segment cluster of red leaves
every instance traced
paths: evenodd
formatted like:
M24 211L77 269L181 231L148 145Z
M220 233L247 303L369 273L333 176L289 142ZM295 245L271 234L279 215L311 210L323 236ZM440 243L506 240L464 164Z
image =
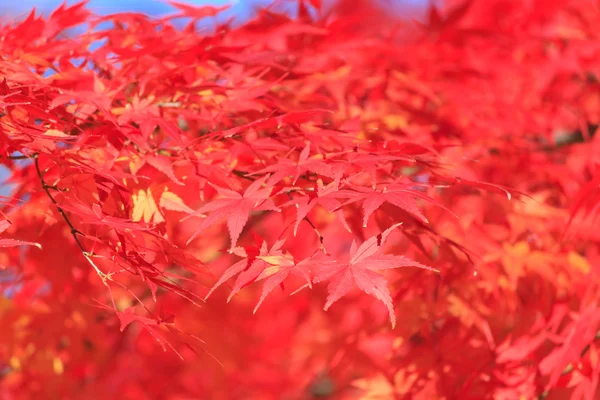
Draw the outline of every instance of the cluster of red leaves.
M158 20L131 13L96 18L83 5L63 6L47 18L35 16L1 26L0 163L10 170L10 192L0 199L0 235L0 399L32 398L229 399L335 398L340 399L530 399L595 398L600 374L600 281L593 279L600 268L600 235L593 220L600 200L600 139L594 134L600 118L600 11L590 0L448 0L441 9L432 8L423 24L396 20L366 0L341 0L325 11L318 1L298 1L297 19L266 9L240 28L220 24L213 32L196 27L197 20L216 15L221 9L177 4L175 14ZM184 28L174 28L173 18L191 20ZM83 34L68 30L87 23Z

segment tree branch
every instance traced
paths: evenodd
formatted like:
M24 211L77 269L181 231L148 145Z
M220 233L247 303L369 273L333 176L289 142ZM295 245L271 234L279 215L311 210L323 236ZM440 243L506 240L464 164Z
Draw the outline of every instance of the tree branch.
M11 160L21 160L30 159L38 156L36 155L38 154L35 154L31 155L22 155L4 156L0 156L0 158L3 158Z
M41 184L42 188L57 210L69 227L71 234L84 257L87 261L101 278L106 286L106 279L111 277L110 276L101 271L91 258L89 253L85 250L78 236L79 235L86 236L78 230L77 230L65 212L60 206L50 192L50 189L55 189L55 186L49 185L45 182L42 172L40 168L37 153L31 156L34 161L35 168Z

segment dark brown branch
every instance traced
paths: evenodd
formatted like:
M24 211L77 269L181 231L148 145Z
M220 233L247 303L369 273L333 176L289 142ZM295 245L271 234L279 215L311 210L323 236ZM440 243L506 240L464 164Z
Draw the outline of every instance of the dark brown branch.
M37 154L32 155L32 156L37 174L39 178L41 186L45 193L69 227L71 234L84 257L102 279L106 286L106 279L110 279L110 276L101 271L91 258L91 254L86 251L78 236L86 236L78 230L77 230L65 212L60 206L50 192L50 189L56 189L56 187L46 183L43 177L43 174L40 168Z
M20 160L31 159L37 156L37 154L33 154L35 155L18 155L8 156L4 156L4 158L11 160Z

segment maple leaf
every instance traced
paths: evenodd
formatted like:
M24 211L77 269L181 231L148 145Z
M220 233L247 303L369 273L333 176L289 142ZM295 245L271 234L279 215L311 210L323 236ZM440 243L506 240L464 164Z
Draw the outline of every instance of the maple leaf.
M183 219L183 220L206 213L209 213L191 237L187 240L187 245L200 233L205 229L223 219L227 217L227 224L230 235L231 242L230 249L235 248L242 230L246 224L250 215L251 211L275 211L279 212L280 210L269 197L273 188L269 185L261 189L268 177L268 175L255 181L245 190L243 194L208 183L217 191L221 198L210 202Z
M18 92L14 92L4 95L0 95L0 108L4 109L5 108L10 106L21 105L28 105L32 103L28 102L6 102L5 100L9 98L19 94ZM6 78L3 80L6 81Z
M345 205L359 201L363 201L362 207L363 211L363 227L366 227L370 215L384 203L388 202L408 212L424 223L430 223L419 209L417 199L421 199L435 204L445 209L445 207L441 206L428 196L422 193L410 188L407 185L396 183L389 185L382 185L378 188L373 190L360 187L352 187L359 193L344 204Z
M518 362L529 357L538 348L542 345L544 341L548 339L548 334L543 331L533 337L521 337L512 344L508 339L497 348L497 354L496 362L501 363Z
M263 241L258 252L253 248L246 249L242 248L232 249L232 253L245 258L237 262L224 271L220 278L210 290L205 299L209 297L218 287L236 275L238 276L233 286L227 302L245 286L258 280L265 280L261 297L254 310L255 313L266 297L276 286L281 284L292 273L297 274L304 278L308 285L311 285L310 278L308 274L307 265L311 262L308 260L295 264L292 256L288 253L284 253L281 249L285 241L285 238L274 243L270 250L267 246L267 242Z
M166 188L161 195L159 202L159 206L164 209L174 211L189 213L193 213L193 211L190 207L186 205L182 199L176 194L170 191L169 192Z
M573 201L570 212L570 217L565 228L565 233L570 228L577 213L582 209L588 212L597 208L597 205L600 201L600 172L600 164L598 164L596 173L589 182L586 183L579 191Z
M542 360L538 366L543 375L549 375L548 387L554 386L569 363L575 362L581 357L581 353L591 341L593 341L597 334L598 325L600 324L600 310L594 306L590 305L581 311L579 315L569 324L564 328L563 332L562 345L557 348Z
M176 175L171 161L168 157L161 155L148 154L143 157L139 157L135 154L126 158L129 162L130 169L133 174L137 174L142 167L147 164L161 172L177 185L184 186L184 183L179 180Z
M116 311L120 324L120 330L124 331L131 323L136 322L142 325L143 328L160 344L165 352L168 346L179 358L183 360L183 356L175 349L175 347L161 335L159 333L157 328L161 327L165 327L170 330L174 329L170 326L173 318L162 319L145 317L135 314L135 311L133 307L129 307L122 312Z
M260 306L268 295L278 286L283 287L283 283L291 274L299 276L306 282L306 286L312 288L312 284L310 276L310 266L314 264L313 260L309 258L296 263L293 257L289 253L274 255L275 251L271 249L270 255L261 255L256 258L269 264L269 266L264 268L260 275L254 281L264 280L260 298L253 311L254 315Z
M157 20L135 12L95 18L83 5L63 6L49 17L26 16L22 22L0 24L3 53L0 66L0 193L12 192L0 208L0 265L9 267L0 277L0 343L11 344L0 356L0 392L10 398L34 398L42 386L51 398L114 397L115 381L132 397L173 398L214 398L225 392L234 397L260 398L265 393L285 393L291 398L339 395L335 390L349 382L364 398L408 397L418 399L492 397L497 399L595 397L600 374L598 286L594 276L600 264L598 224L600 150L597 28L600 17L589 1L556 0L510 1L448 0L425 16L423 29L397 29L403 24L377 0L300 0L293 16L280 13L277 4L258 12L249 23L221 22L220 7L195 7L173 0L174 12ZM198 296L189 286L211 278L213 292L230 282L229 300L247 285L259 283L255 313L270 295L293 280L308 288L319 279L330 286L326 308L353 291L363 290L393 309L384 269L415 265L410 260L381 252L384 233L350 249L344 229L366 223L380 208L413 218L402 246L407 256L418 252L449 271L445 278L420 281L418 273L397 282L402 301L402 330L371 329L362 310L371 297L359 295L337 325L313 309L310 296L298 297L247 319L241 312L248 304L208 305L190 312ZM226 348L227 367L215 372L207 362L190 360L173 371L173 386L160 381L171 361L150 348L164 333L195 354L198 340L175 331L173 316L154 315L164 304L181 311L177 318L188 329L200 329L210 342ZM426 224L429 189L442 186L443 203L461 210L460 224L449 222L446 213L435 213L435 224ZM220 264L230 258L215 250L228 237L236 257L219 277L206 276L198 255ZM99 298L125 329L133 321L135 330L124 335L94 310L80 306L87 296ZM229 230L210 236L200 234L187 251L177 246L187 229L219 222ZM15 245L20 231L52 251L1 251ZM527 197L512 188L544 194L533 203L508 202L496 195L476 196L479 191ZM98 362L108 365L85 394L77 383L82 371L96 371ZM244 230L260 232L255 246L237 247ZM197 187L203 189L199 215L185 203ZM430 312L434 301L433 336L423 330L423 311ZM220 22L211 35L197 29L215 15ZM251 217L266 204L289 212ZM393 349L401 359L425 359L411 365L385 356ZM270 176L256 187L255 200L246 188L264 174ZM314 226L314 232L296 236L301 221ZM310 365L327 365L330 372L314 375ZM198 217L182 228L175 221L186 215ZM64 30L81 22L91 27L80 32ZM10 237L5 212L19 229ZM273 367L291 350L287 368ZM566 225L575 240L559 240ZM136 335L136 346L127 345L131 333ZM323 242L335 257L322 253Z
M120 330L124 331L128 325L135 321L139 322L145 326L159 325L157 320L145 317L135 314L135 311L133 307L129 307L122 312L116 312L120 322Z
M377 183L377 170L381 169L393 162L403 160L411 162L415 160L409 157L391 155L386 153L382 154L369 154L352 152L348 155L346 163L349 165L354 165L360 168L361 173L365 172L370 175L373 187L375 187Z
M329 281L328 288L328 297L323 310L327 311L332 304L349 293L354 286L384 303L388 310L392 327L395 327L396 319L393 308L391 295L387 285L387 280L375 271L406 267L416 267L436 272L440 271L419 263L404 256L388 255L381 254L382 245L391 232L401 224L395 224L379 235L374 236L368 239L359 246L353 241L350 251L350 257L348 261L341 261L331 257L317 262L319 267L313 279L314 283Z
M0 247L4 248L9 247L13 247L25 245L28 246L34 246L40 249L43 247L38 243L23 241L12 239L6 238L8 239L0 239Z
M296 236L298 228L301 222L318 203L328 211L334 213L347 231L352 232L341 209L342 205L339 199L344 198L354 197L354 193L350 191L338 190L339 185L338 182L334 181L324 186L322 179L317 179L316 196L314 195L315 191L309 192L309 196L303 196L295 198L284 204L281 207L289 205L295 205L297 209L297 218L294 227L294 236Z
M133 222L144 221L146 224L152 221L157 224L165 221L157 206L150 188L148 188L147 191L140 189L137 194L132 195L134 205L131 218Z
M90 207L89 205L84 203L78 198L67 196L65 195L60 205L63 210L68 211L78 216L82 222L89 224L100 225L110 227L119 230L127 229L134 230L149 230L142 225L133 222L129 220L106 215L99 204L94 204ZM145 215L143 210L141 216Z
M331 167L316 156L309 158L311 144L307 141L306 145L300 154L297 162L293 161L288 158L280 158L277 164L272 165L251 174L252 175L258 175L266 173L273 173L272 177L269 180L269 184L273 185L277 183L286 176L291 175L293 178L292 184L295 184L299 177L308 171L313 172L321 176L332 178L334 177Z
M0 238L0 248L14 247L23 245L32 246L38 247L40 249L43 247L38 243L23 241L7 238L4 239ZM11 226L10 220L4 219L0 221L0 233L4 232L7 229Z
M142 220L146 223L153 222L157 224L165 221L164 215L161 209L189 213L193 213L193 210L185 204L183 200L177 195L169 190L165 187L161 194L157 204L151 186L146 190L140 189L137 194L132 195L133 204L132 217L132 221L137 222Z
M146 162L150 165L166 175L170 179L175 183L179 185L183 185L185 184L178 179L175 174L172 163L168 157L159 155L147 155L145 158Z
M226 10L232 6L228 5L219 7L211 6L201 6L199 7L171 0L168 2L180 11L176 16L182 16L194 18L194 20L202 19L208 17L213 17Z

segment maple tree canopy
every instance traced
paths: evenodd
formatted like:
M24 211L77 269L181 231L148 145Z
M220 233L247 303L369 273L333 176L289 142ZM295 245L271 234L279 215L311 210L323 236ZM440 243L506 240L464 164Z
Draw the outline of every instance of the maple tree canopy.
M84 4L64 5L45 18L36 14L0 25L0 163L6 176L0 200L0 399L497 399L597 399L600 368L600 225L595 217L600 203L600 139L595 135L600 119L600 6L591 0L449 0L430 8L421 22L388 13L376 0L340 0L323 6L319 0L297 0L294 17L280 12L277 4L261 9L253 19L240 25L205 25L225 7L198 7L172 2L175 12L159 19L132 13L96 17Z

